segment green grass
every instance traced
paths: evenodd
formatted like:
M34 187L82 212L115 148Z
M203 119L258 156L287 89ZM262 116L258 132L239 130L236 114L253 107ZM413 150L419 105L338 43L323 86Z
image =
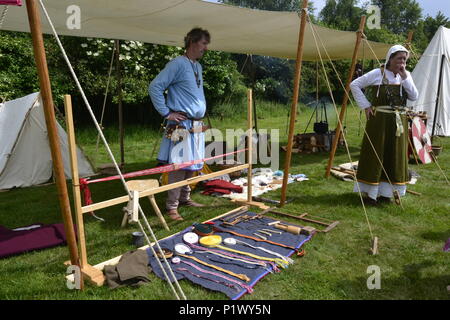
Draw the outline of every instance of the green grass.
M358 196L352 192L353 184L323 177L328 157L327 153L316 154L293 154L291 173L305 173L311 180L288 185L288 197L296 200L285 206L285 210L298 213L304 212L340 221L338 227L327 234L318 234L305 246L306 256L295 259L295 264L283 272L266 277L257 284L253 295L245 295L244 299L449 299L446 286L450 285L449 266L449 254L441 251L445 241L450 235L448 213L450 208L449 187L435 164L409 166L422 176L410 189L422 193L420 197L408 194L403 200L404 209L394 205L366 209L374 235L379 237L380 255L369 256L370 234ZM62 263L69 259L67 247L63 246L0 260L0 299L174 299L170 289L164 282L152 274L150 284L138 289L123 288L114 290L89 286L82 292L66 289L65 276L66 267ZM61 221L55 185L18 189L0 193L0 224L12 228L37 222L56 223ZM120 205L98 211L98 215L107 220L103 223L86 214L85 223L89 263L94 265L133 249L130 234L138 229L135 225L120 229L122 214ZM193 197L196 201L213 205L206 209L186 208L182 212L186 219L182 222L169 222L172 232L167 232L161 227L145 199L141 203L157 236L161 238L181 230L194 222L214 217L235 207L226 200L204 196L195 190ZM153 145L160 138L158 133L142 127L127 127L125 132L126 172L155 166L155 161L149 159ZM286 144L287 107L274 104L261 104L258 114L258 128L280 128L281 146ZM360 143L358 111L350 106L346 127L352 160L357 161ZM92 185L94 202L125 194L118 181ZM189 299L226 299L225 295L207 290L182 280L180 284ZM95 155L96 132L90 128L77 131L78 142L92 159ZM235 112L231 117L212 119L213 126L219 129L246 127L245 115ZM378 265L381 270L381 290L368 290L366 284L368 276L366 270L369 265ZM447 175L450 164L450 138L441 139L445 149L439 157L439 163ZM296 126L296 132L303 132L312 110L302 108ZM115 128L106 128L106 134L114 153L118 156L118 140ZM348 162L348 157L344 149L339 149L334 163ZM96 158L97 164L110 162L102 146ZM159 207L164 209L165 193L157 196ZM264 196L279 199L280 189ZM329 122L334 128L336 118L329 113ZM282 152L280 164L285 159Z

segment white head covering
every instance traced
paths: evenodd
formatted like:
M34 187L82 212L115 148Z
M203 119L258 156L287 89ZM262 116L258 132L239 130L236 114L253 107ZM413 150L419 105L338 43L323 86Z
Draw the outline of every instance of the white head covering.
M381 66L383 66L382 79L384 79L386 67L389 61L389 60L394 53L399 52L399 51L406 52L407 56L406 59L410 58L409 57L409 52L404 46L400 45L394 45L389 49L387 53L385 63ZM379 90L382 83L379 84L377 92L377 98L379 94ZM402 96L402 86L400 83L400 96Z
M393 45L388 51L386 57L385 65L387 65L387 64L389 60L392 55L393 54L397 52L402 51L407 53L407 60L409 57L409 52L404 46L400 45Z

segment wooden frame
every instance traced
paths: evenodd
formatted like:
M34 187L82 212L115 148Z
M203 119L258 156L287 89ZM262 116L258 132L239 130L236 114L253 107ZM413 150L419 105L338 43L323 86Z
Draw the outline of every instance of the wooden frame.
M80 253L80 267L83 278L85 278L95 285L100 286L104 284L105 279L102 272L102 268L91 266L88 262L88 258L86 246L86 239L84 229L84 225L83 214L89 212L106 208L119 204L128 202L131 198L127 195L118 197L89 205L82 206L78 170L78 165L76 153L76 145L72 111L71 95L65 95L64 100L66 115L66 121L70 155L75 214L76 220L78 240L78 246ZM247 163L208 174L194 177L181 181L158 187L145 190L139 192L139 198L146 197L177 188L197 182L207 180L228 173L239 171L244 169L248 169L248 178L247 201L240 201L239 204L244 204L261 207L263 203L252 201L252 188L251 188L252 174L252 90L249 89L247 95L248 99L247 114L247 123L248 127L247 134L248 143L247 152ZM100 266L105 266L103 262Z

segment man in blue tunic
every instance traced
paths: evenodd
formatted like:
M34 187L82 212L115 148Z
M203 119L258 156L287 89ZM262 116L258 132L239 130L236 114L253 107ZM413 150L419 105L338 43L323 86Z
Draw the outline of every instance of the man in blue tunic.
M151 83L149 87L149 93L154 107L167 121L166 129L163 138L158 156L158 161L166 164L183 163L204 158L204 126L201 120L204 116L206 111L206 103L203 88L202 67L198 61L204 54L210 41L210 36L209 32L200 28L194 28L184 37L185 47L185 54L170 61ZM178 212L178 206L187 205L185 206L203 207L204 205L195 202L190 199L190 186L186 186L169 190L166 206L169 217L174 220L184 220ZM191 178L195 171L202 170L203 162L168 173L168 184L173 183ZM167 100L163 95L167 89Z

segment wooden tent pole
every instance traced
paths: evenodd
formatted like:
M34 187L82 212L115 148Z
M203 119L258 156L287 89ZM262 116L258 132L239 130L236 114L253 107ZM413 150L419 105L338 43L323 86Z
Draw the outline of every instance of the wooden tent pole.
M433 121L431 139L432 144L433 142L433 141L435 134L435 130L437 118L438 109L439 105L441 88L442 81L443 67L445 59L445 54L442 54L441 59L440 70L439 74L438 87L437 91L435 107Z
M252 203L252 169L253 137L253 131L252 114L253 110L252 95L252 89L248 89L247 94L247 104L248 102L247 109L247 133L248 131L247 140L247 153L248 171L247 178L248 176L247 187L247 201Z
M295 76L294 83L294 89L291 108L290 115L290 121L288 137L288 142L285 161L284 166L284 171L281 195L280 206L284 205L286 198L287 187L292 153L294 132L295 127L295 123L297 112L298 101L299 93L299 87L301 78L302 60L303 56L304 38L306 24L308 0L303 0L301 12L301 19L297 51L296 62Z
M40 86L40 93L42 98L46 123L53 165L53 170L56 182L57 192L68 246L70 255L70 260L72 265L79 265L79 260L78 251L71 212L61 152L55 117L51 87L42 33L41 26L41 22L37 5L35 0L26 0L26 4L30 28L33 44L33 48Z
M122 79L120 59L120 40L115 40L115 44L116 48L115 52L116 68L117 83L118 105L119 132L120 158L121 159L120 166L121 167L125 164L124 153L124 133L123 120L122 89Z
M408 50L411 50L412 39L413 37L414 31L409 31L405 45Z
M347 80L342 104L339 116L339 120L335 132L335 136L333 141L325 176L328 178L330 175L331 168L333 164L334 158L339 140L342 132L342 122L344 118L346 111L350 89L350 85L352 81L355 68L357 60L357 57L361 41L363 36L364 28L366 20L366 16L362 16L360 22L359 28L357 32L357 37L352 58L352 61Z

